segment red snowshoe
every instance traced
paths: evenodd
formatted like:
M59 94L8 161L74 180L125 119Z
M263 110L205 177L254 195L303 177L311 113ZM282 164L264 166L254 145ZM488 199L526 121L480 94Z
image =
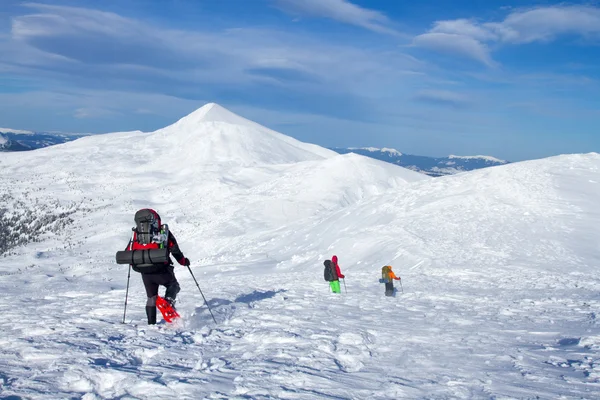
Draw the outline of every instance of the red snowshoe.
M160 296L157 295L156 306L161 313L163 317L166 322L171 323L176 319L180 318L180 316L173 306L166 300Z

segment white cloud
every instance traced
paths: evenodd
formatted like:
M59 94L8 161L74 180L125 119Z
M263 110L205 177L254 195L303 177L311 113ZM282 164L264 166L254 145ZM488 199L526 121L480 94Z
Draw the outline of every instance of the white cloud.
M452 34L470 37L479 41L484 41L496 39L497 35L484 27L480 26L474 20L460 19L452 20L436 21L430 32L435 33L439 33Z
M487 46L483 43L469 36L452 33L443 33L433 32L420 35L414 38L413 44L417 46L427 48L442 53L458 55L476 60L490 67L495 65L489 53Z
M512 11L502 22L491 22L481 23L474 20L463 19L436 21L430 31L414 38L413 44L440 52L451 53L474 59L488 66L496 65L489 54L487 43L521 44L527 43L551 41L562 35L569 34L578 35L591 40L600 40L600 8L591 6L554 6Z
M482 26L499 35L501 41L509 43L529 43L537 41L550 41L561 35L572 34L600 39L600 8L589 6L564 6L560 7L547 7L515 12L509 15L503 22L497 24L491 23Z
M390 22L386 15L378 11L364 8L345 0L275 0L282 10L292 13L304 15L323 17L331 19L348 24L358 26L376 32L390 34L398 34L398 32L388 27Z

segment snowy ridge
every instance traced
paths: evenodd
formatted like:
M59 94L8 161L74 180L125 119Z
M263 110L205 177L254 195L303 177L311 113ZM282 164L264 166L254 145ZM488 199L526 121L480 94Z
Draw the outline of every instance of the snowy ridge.
M505 164L508 162L494 157L488 156L479 155L475 156L463 156L449 155L448 158L451 159L472 160L482 160L491 162L496 163Z
M4 151L28 151L55 145L65 143L65 142L74 140L87 135L83 134L69 134L57 132L38 132L22 131L11 129L9 129L1 135L9 141L3 148Z
M377 152L388 153L392 155L399 156L403 156L401 155L403 154L395 149L389 148L385 148L365 147L350 147L349 150L363 150L371 152Z
M0 157L0 193L9 217L0 212L0 227L5 237L37 239L9 249L0 266L1 312L7 323L0 326L0 383L3 395L37 399L74 398L232 398L347 399L453 398L592 398L600 383L600 326L595 311L600 307L597 244L600 154L571 155L503 166L434 179L395 165L354 154L339 155L221 115L208 121L205 114L173 128L150 133L128 132L88 137L56 147ZM189 271L176 265L175 273L182 287L177 308L184 318L179 326L146 326L144 311L146 298L139 274L131 276L126 324L121 324L128 269L114 264L114 252L127 244L136 209L155 207L177 238L218 322L215 326ZM348 293L332 295L323 279L322 260L338 254ZM397 298L385 298L379 278L386 263L403 279ZM268 154L255 148L259 145L280 152ZM36 226L40 234L34 237L29 228ZM23 222L15 234L15 220Z
M0 133L7 133L22 134L29 135L34 134L34 132L26 130L22 130L7 128L1 128L0 126Z
M478 169L507 164L509 162L488 156L452 156L439 158L404 154L394 149L382 149L370 147L368 148L334 148L335 151L341 154L352 152L395 164L411 170L417 171L435 177L455 174Z
M11 134L0 134L0 152L9 152L22 151L31 150L30 148L24 145L17 141L11 139Z
M386 148L382 148L381 151L385 153L389 153L396 156L402 156L402 153L394 149Z

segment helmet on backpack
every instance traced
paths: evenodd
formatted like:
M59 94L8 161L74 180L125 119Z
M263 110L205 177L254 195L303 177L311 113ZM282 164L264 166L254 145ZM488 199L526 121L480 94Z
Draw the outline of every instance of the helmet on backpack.
M161 232L161 220L159 214L155 210L149 209L142 209L137 211L134 217L136 225L136 231L137 241L142 244L147 244L152 243L155 236Z

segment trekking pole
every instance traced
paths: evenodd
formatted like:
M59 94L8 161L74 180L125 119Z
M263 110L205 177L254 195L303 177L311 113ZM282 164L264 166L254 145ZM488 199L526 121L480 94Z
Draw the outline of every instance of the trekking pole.
M129 285L130 281L130 274L132 266L132 264L129 264L129 268L127 281L126 294L124 309L123 322L122 320L123 325L125 323L128 294ZM132 249L132 245L135 235L135 228L132 228L132 235L130 240L126 248L126 250L130 250Z
M210 313L215 324L217 324L216 320L204 295L193 273L189 265L188 264L188 269L194 280L199 290Z
M345 282L345 278L342 278L344 285L345 291L347 294L347 288Z
M403 281L399 280L401 287L402 292L403 294L403 289L402 282Z
M128 273L127 284L126 295L124 309L123 322L122 320L123 325L125 323L126 313L127 304L128 296L128 292L130 279L131 265L130 263L129 267L129 271Z

